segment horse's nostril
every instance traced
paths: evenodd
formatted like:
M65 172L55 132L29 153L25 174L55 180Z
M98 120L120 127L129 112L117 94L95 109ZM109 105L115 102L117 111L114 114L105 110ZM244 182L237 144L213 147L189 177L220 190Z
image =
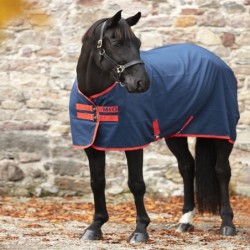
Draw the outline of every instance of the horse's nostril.
M137 89L140 90L143 88L143 80L142 82L141 80L137 82Z

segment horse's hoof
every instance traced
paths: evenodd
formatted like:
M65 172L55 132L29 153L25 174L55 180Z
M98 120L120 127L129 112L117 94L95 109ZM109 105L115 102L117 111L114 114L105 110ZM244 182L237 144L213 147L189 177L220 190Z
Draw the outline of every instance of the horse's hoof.
M192 224L186 223L179 223L177 227L176 232L182 233L194 231L194 226Z
M224 226L220 228L220 234L226 236L232 236L236 235L236 228L231 226Z
M102 233L100 229L95 231L93 230L89 230L87 229L80 238L80 239L85 240L98 240L102 239Z
M133 233L129 239L129 243L135 244L138 243L147 243L148 239L149 241L149 237L148 233L144 233L136 232L137 233Z

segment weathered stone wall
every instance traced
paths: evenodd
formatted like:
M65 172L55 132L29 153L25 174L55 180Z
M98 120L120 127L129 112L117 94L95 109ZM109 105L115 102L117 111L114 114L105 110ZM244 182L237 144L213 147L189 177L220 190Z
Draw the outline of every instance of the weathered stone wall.
M133 15L138 11L142 11L142 17L139 24L134 27L135 32L142 41L142 49L147 49L166 44L180 42L194 42L209 49L224 59L233 69L238 79L239 91L239 102L241 117L238 128L240 134L250 130L250 0L229 1L185 0L139 0L121 0L117 1L99 0L60 1L56 0L30 0L30 4L22 6L26 15L11 22L9 26L0 29L2 39L0 49L0 194L17 195L71 195L89 193L89 174L86 157L83 152L72 150L69 128L68 108L69 94L75 75L75 68L81 45L81 37L86 30L95 20L112 15L118 10L123 9L125 17ZM182 181L178 173L175 158L170 154L163 141L150 145L145 151L145 178L149 192L160 192L164 194L182 194ZM127 173L124 152L110 152L107 157L107 191L112 194L127 191L126 179ZM232 188L235 193L250 195L249 156L241 150L238 159L236 154L233 159L233 180ZM238 144L241 149L249 150L250 138L250 133L246 133L244 145Z

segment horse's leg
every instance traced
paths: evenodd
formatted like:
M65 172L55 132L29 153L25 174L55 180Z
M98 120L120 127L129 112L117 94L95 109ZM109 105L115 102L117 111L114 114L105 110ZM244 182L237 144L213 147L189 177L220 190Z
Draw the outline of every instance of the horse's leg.
M94 214L93 221L89 227L85 231L81 238L85 240L98 240L102 238L102 233L101 228L104 223L108 221L108 213L106 208L105 193L104 194L105 186L105 152L96 150L92 148L87 148L89 149L85 149L89 162L90 173L91 179L91 187L93 192L94 198L94 210L95 208Z
M144 196L146 189L143 177L143 150L125 151L128 165L128 185L134 197L136 208L137 215L136 224L136 228L130 237L129 240L130 243L139 243L146 242L149 238L147 231L147 226L149 225L150 221L149 217L146 211L144 204Z
M232 221L233 219L233 211L230 204L229 191L229 184L231 176L231 170L229 161L229 157L233 147L233 144L231 144L224 140L221 140L217 139L219 140L214 140L215 149L216 153L216 167L215 165L216 176L219 184L220 196L220 213L222 221L222 223L220 229L220 234L228 236L232 236L236 234L236 230L235 226Z
M166 144L167 144L170 150L175 156L177 158L179 171L183 179L184 187L184 205L182 210L183 214L179 222L177 229L178 232L186 232L193 228L192 221L195 211L194 206L195 208L194 195L194 177L195 173L194 166L194 160L189 150L188 145L187 138L171 138L166 140Z

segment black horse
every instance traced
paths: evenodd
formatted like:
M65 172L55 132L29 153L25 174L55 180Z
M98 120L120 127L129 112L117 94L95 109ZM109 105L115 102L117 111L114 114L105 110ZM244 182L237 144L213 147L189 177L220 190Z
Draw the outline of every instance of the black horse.
M79 146L77 142L73 144L80 148L84 148L88 158L91 177L91 186L94 196L95 211L93 221L81 237L85 240L99 240L102 236L101 226L109 219L106 207L105 194L105 151L103 147L98 146L98 129L103 130L105 134L112 134L111 127L105 127L105 124L111 124L116 129L119 118L117 114L119 107L110 105L103 107L95 103L95 99L119 88L119 100L123 100L123 96L133 96L140 99L141 103L132 103L132 110L137 105L143 109L142 105L144 96L149 88L154 88L154 84L141 58L140 49L141 42L132 31L130 27L136 24L142 16L140 12L133 16L126 19L121 17L121 10L112 17L99 20L92 25L82 38L82 48L77 67L77 79L72 90L70 107L71 111L71 120L72 134L76 141L80 138L85 141L83 146ZM229 199L229 184L231 173L229 161L229 156L234 145L228 141L233 138L226 135L219 135L211 137L196 135L196 154L194 159L188 148L187 136L184 132L193 117L188 115L183 118L178 117L174 124L180 120L184 126L168 130L164 135L168 147L177 158L179 170L184 182L184 198L183 215L179 222L177 231L186 233L190 229L195 210L194 179L196 175L196 201L200 212L220 213L222 221L220 230L221 234L231 236L237 234L233 221L233 213ZM124 146L124 150L126 155L128 167L128 185L134 196L137 215L136 222L136 227L129 239L130 243L147 242L148 238L147 227L150 221L144 205L145 184L143 178L143 147ZM154 141L164 136L160 133L160 126L155 119L152 124L155 132L149 140ZM208 90L204 89L202 93L202 98L199 99L203 107L212 100L215 93L206 97ZM114 136L117 143L126 142L126 127L124 132L117 128L117 136ZM220 76L221 68L227 67L216 57L216 75ZM180 85L177 89L174 85L175 92L182 88L187 88L187 97L191 92L190 99L194 96L191 88ZM180 109L176 106L179 100L175 100L171 109L175 110L175 106L181 112L189 103L184 104ZM210 57L214 60L215 56L200 49L201 53L205 53L203 60ZM192 61L184 66L185 70L194 68L196 64ZM132 121L125 120L127 130L132 129ZM235 86L231 90L233 97L237 96ZM230 85L235 84L235 78L230 76ZM215 73L212 74L209 81L216 80ZM145 127L143 122L140 129L143 135ZM203 74L209 74L207 72L210 66L206 66ZM83 131L78 125L79 120L83 122L79 126L85 126ZM230 128L235 133L236 122ZM234 122L238 119L238 114L236 109L235 114ZM198 107L195 115L199 117L200 111ZM76 98L82 98L82 102L72 100ZM207 121L214 120L211 113ZM163 57L168 58L167 54L162 50ZM226 72L231 75L231 71L227 68ZM237 103L230 100L233 104L237 108ZM165 96L166 100L171 98L172 96ZM203 61L198 64L199 70L203 70L199 66ZM195 101L193 106L198 106ZM160 109L164 110L164 104ZM90 132L84 131L90 128ZM228 104L227 100L222 103ZM146 107L144 113L148 112ZM202 80L198 79L197 84ZM176 71L181 70L176 67ZM187 79L182 79L184 83Z

